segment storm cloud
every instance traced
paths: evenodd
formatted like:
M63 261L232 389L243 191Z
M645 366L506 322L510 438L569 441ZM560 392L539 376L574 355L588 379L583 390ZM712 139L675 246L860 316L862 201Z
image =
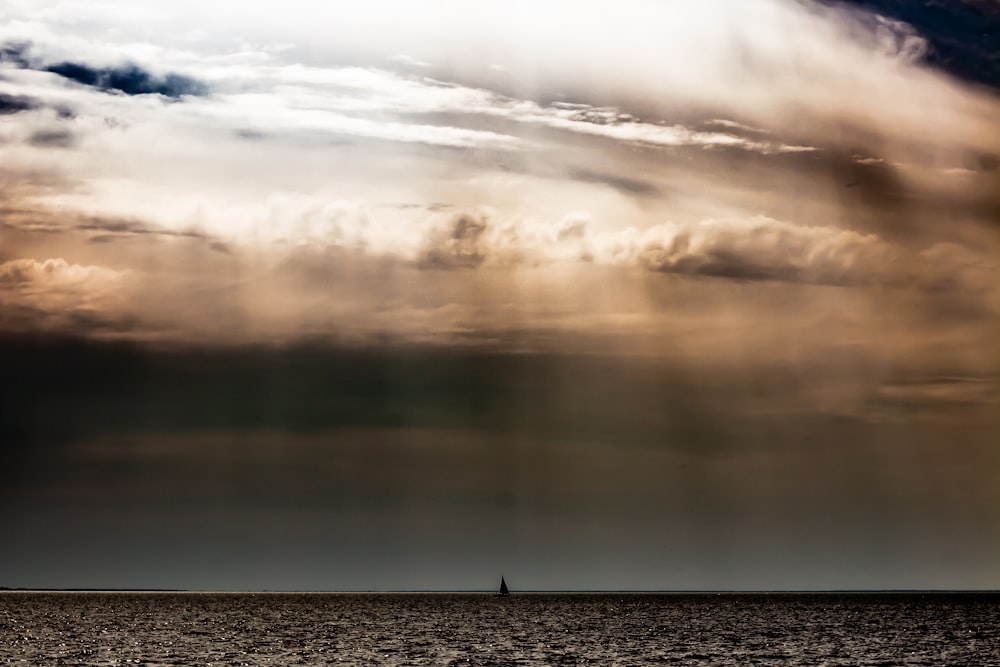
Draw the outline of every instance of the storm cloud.
M996 12L984 3L823 2L779 0L582 3L569 14L559 2L373 2L347 7L309 3L106 2L81 14L54 0L8 0L0 33L0 403L0 452L10 479L0 490L0 511L12 547L0 555L1 585L276 588L477 588L482 569L542 588L995 588L998 516L991 465L998 430L1000 297L999 103L990 43ZM204 559L240 567L205 569Z
M156 76L133 63L110 68L95 68L72 62L64 62L48 66L44 70L81 84L109 91L119 92L130 95L157 94L173 98L178 98L188 95L203 95L207 93L207 87L202 83L192 78L172 72L162 76Z

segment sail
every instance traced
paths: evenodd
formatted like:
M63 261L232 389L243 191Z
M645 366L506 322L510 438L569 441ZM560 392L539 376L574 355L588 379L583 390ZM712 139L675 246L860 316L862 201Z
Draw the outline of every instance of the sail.
M501 579L499 591L496 595L503 596L509 596L510 593L503 576L502 575Z

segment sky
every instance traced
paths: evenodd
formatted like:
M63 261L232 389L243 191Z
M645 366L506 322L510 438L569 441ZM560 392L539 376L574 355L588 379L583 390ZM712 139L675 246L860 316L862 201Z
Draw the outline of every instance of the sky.
M1000 311L1000 6L992 0L952 2L761 0L518 2L243 3L8 0L0 7L0 375L0 587L229 590L489 590L504 576L513 590L1000 589Z

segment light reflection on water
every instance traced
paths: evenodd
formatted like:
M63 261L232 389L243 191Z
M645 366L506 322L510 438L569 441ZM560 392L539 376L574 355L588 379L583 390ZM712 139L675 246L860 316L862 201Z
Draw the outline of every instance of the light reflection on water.
M59 593L0 592L0 664L121 665L376 665L638 665L661 664L747 665L901 665L1000 664L1000 594L522 594L503 599L484 594L168 593Z

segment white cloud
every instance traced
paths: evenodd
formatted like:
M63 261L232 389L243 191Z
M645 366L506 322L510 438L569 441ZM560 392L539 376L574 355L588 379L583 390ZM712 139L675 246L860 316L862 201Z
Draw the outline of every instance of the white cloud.
M101 266L72 264L61 258L52 258L41 261L28 258L19 258L0 263L0 286L27 288L40 285L51 287L109 287L119 282L125 276L124 272Z
M450 212L431 212L421 208L387 211L347 200L331 201L289 193L271 196L263 207L238 210L225 215L218 211L213 217L242 221L242 226L210 230L217 235L248 250L263 249L279 253L302 246L341 249L360 256L389 258L435 269L474 269L481 266L597 265L747 281L764 280L822 285L912 287L926 289L964 287L982 289L998 268L981 254L953 243L940 243L916 252L873 235L842 228L796 224L763 216L662 223L643 228L599 229L588 213L577 210L553 221L508 214L486 207Z
M386 138L404 141L418 140L445 145L476 145L512 148L529 144L507 136L500 138L495 133L413 124L407 119L415 114L447 114L473 121L478 117L500 118L524 125L536 125L618 141L668 147L673 146L737 147L764 152L807 151L813 147L789 145L773 140L750 139L731 133L698 131L679 125L643 121L615 108L557 102L547 107L528 100L518 99L481 89L443 82L425 77L409 78L376 68L315 68L297 64L283 67L268 66L258 70L241 66L235 74L219 67L213 75L224 88L246 86L241 81L255 81L255 92L228 96L235 113L249 119L258 118L261 127L280 127L298 122L305 126L377 138ZM732 129L762 132L732 121L718 120L713 123ZM392 114L375 122L347 114Z
M671 125L639 121L629 114L624 114L613 108L590 107L585 105L542 107L529 103L519 103L509 113L510 117L522 122L541 124L552 128L601 137L617 141L663 147L688 146L741 148L765 153L814 151L814 147L751 139L728 133L696 131L677 124ZM737 123L730 122L729 127L743 128Z
M431 64L427 62L418 60L405 54L398 54L389 59L394 62L408 67L427 68L431 66Z

